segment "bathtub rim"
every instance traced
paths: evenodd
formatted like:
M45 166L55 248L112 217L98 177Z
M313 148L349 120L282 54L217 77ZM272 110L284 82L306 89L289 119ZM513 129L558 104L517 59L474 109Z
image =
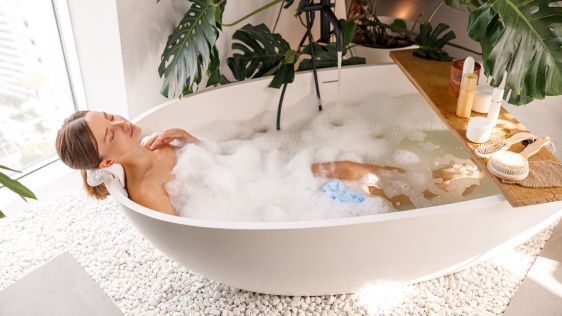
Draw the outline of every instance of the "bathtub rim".
M201 95L221 89L225 89L239 85L263 81L268 80L272 80L273 76L265 76L267 77L253 78L248 78L243 80L230 83L226 85L218 85L213 87L205 88L205 90L187 95L183 98L187 98ZM135 124L150 115L174 103L183 101L183 99L179 98L178 99L174 99L163 102L147 110L133 118L131 122ZM395 63L388 63L386 64L363 64L342 66L342 72L347 69L366 68L399 68ZM295 72L295 78L312 74L313 70ZM317 73L337 71L337 68L331 67L325 67L327 68L318 69ZM281 93L281 89L276 89L277 93Z
M112 197L115 201L131 210L151 218L176 224L185 225L203 228L214 228L238 230L264 230L279 229L277 230L312 228L321 228L378 222L425 216L444 213L463 211L467 207L477 207L496 202L503 202L509 206L502 194L495 194L488 196L451 203L408 210L358 216L309 220L287 221L244 221L210 220L200 219L173 215L154 210L141 205L130 199L122 193L117 186L120 185L118 181L107 175L105 181L106 186Z

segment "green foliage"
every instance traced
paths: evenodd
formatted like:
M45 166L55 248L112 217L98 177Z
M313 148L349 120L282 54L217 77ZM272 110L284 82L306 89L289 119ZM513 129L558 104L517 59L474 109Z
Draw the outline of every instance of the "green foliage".
M446 52L442 50L443 46L456 37L453 31L449 31L440 37L441 34L449 28L449 26L443 23L439 23L433 31L431 24L426 22L420 25L420 32L415 39L416 44L420 47L414 51L414 55L423 58L442 61L448 61L453 59Z
M325 44L314 43L314 49L315 59L317 68L336 67L337 65L337 53L335 43L324 45ZM356 25L354 21L351 21L340 19L339 22L342 27L343 39L343 44L344 48L343 55L345 55L348 45L350 44L354 37L356 29ZM365 58L361 57L352 57L342 60L342 66L358 64L365 64L366 62ZM312 69L312 58L306 58L300 63L298 69L299 71ZM303 47L302 53L310 55L310 44Z
M390 25L396 28L404 30L407 30L407 26L406 22L402 19L395 19Z
M168 39L159 68L159 74L165 78L161 92L166 97L176 97L191 93L201 81L205 70L207 77L207 86L226 84L230 82L225 76L220 73L220 61L218 51L215 45L222 23L222 13L226 2L217 0L189 0L193 4ZM287 42L278 34L272 34L264 24L253 26L249 24L234 32L232 48L238 52L227 59L227 65L232 72L236 80L241 80L269 75L274 75L270 87L278 88L285 83L291 83L294 79L295 65L298 58L302 53L292 50ZM319 48L318 64L319 68L337 65L336 53L333 45ZM355 35L355 22L341 19L340 21L346 47ZM343 61L343 65L366 63L363 58L354 57ZM299 0L296 15L301 14L305 5L309 4L311 0ZM294 4L295 0L286 0L283 8L289 8ZM305 68L310 59L303 64Z
M289 49L285 53L282 64L281 62L272 80L269 85L269 87L274 88L279 88L285 83L293 83L295 74L295 69L294 65L298 57L298 53Z
M356 25L355 21L350 21L343 19L339 19L339 22L342 28L343 39L343 43L344 49L343 54L345 55L348 46L354 38L356 30Z
M353 21L360 21L361 23L356 26L356 32L353 39L354 42L363 46L375 48L400 48L414 44L409 35L413 33L415 36L415 33L408 31L406 22L401 19L396 19L390 24L386 24L380 21L378 17L369 15L369 18L362 18Z
M227 65L237 80L243 80L247 78L256 78L274 74L274 77L269 86L274 88L278 88L284 83L291 83L294 79L294 65L298 56L297 52L291 50L289 44L282 38L280 34L271 32L264 23L255 26L248 24L235 32L233 36L234 41L231 48L242 53L235 53L227 59Z
M253 78L260 77L277 67L282 63L286 52L290 50L289 44L278 33L271 33L267 26L263 23L255 26L248 24L236 31L233 35L232 49L237 52L227 59L227 65L237 80L243 80L247 78Z
M505 72L507 72L505 91L512 90L508 102L517 105L530 103L533 99L542 99L547 95L562 95L562 8L554 4L558 1L548 0L527 1L515 0L495 0L485 4L470 13L468 31L470 37L481 44L482 49L485 74L492 77L492 85L497 86L502 80Z
M34 193L26 187L17 181L12 179L0 171L0 184L4 186L10 190L16 193L25 201L27 201L26 198L37 199ZM8 170L15 172L21 172L16 170L0 165L0 169ZM4 218L4 215L0 210L0 218Z
M216 46L213 46L213 47L211 51L211 57L208 69L207 70L208 79L207 82L207 86L214 86L220 83L220 80L221 76L219 66L220 68L220 60Z
M449 6L454 8L458 10L461 10L467 5L465 4L469 1L463 0L445 0L445 3Z
M221 75L217 73L220 62L215 43L218 37L222 19L222 11L225 3L217 4L212 0L188 0L192 3L190 8L168 39L162 56L160 65L158 69L160 77L165 76L161 92L164 96L174 98L192 92L196 84L200 84L202 77L202 71L205 70L211 79L211 83L216 84Z
M314 52L315 56L316 68L320 68L333 67L337 66L337 53L336 48L334 43L326 45L315 43L314 46ZM359 64L366 64L366 58L356 56L342 60L342 66L352 65ZM312 69L312 58L308 58L301 61L298 68L299 71L308 70ZM308 44L304 49L304 53L310 54L310 48Z
M311 2L310 0L299 0L297 8L295 14L295 16L299 16L303 11L304 6L305 6ZM292 6L294 2L294 0L286 0L285 3L284 8L286 9Z
M445 3L449 6L453 8L458 10L462 10L466 7L470 8L469 9L469 10L473 10L481 6L483 1L479 0L444 0Z
M307 45L297 51L291 49L288 43L278 33L272 33L263 23L256 26L248 24L236 31L233 35L234 40L232 47L236 52L227 59L227 64L236 80L243 80L247 78L256 78L270 75L274 75L269 87L278 88L284 84L293 82L295 74L295 65L299 57L303 54L310 54L309 46ZM320 68L337 66L337 57L335 43L327 45L315 44L315 52L317 67ZM355 22L340 20L342 24L345 47L349 44L354 33ZM353 57L342 61L342 65L364 64L366 59L359 57ZM303 60L297 70L305 70L312 69L311 57ZM229 83L227 79L223 77L221 82Z

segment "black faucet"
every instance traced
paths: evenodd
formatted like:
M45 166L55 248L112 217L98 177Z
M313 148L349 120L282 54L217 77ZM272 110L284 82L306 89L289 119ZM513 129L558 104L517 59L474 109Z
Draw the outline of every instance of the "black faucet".
M343 34L341 26L337 18L332 10L331 0L321 0L320 4L310 4L304 7L303 10L305 12L309 12L320 11L321 15L321 34L320 41L326 43L330 43L330 24L333 26L336 39L336 51L341 52L343 51Z
M315 86L319 110L322 111L322 104L319 87L314 50L312 34L311 28L313 24L316 10L320 12L321 23L320 28L321 34L320 41L327 44L330 44L330 24L333 26L336 39L336 52L343 52L343 32L340 24L332 9L333 5L330 0L320 0L320 3L316 4L312 3L303 7L303 11L306 15L306 24L307 30L299 44L299 49L308 37ZM277 116L277 130L280 130L280 118L283 100L287 86L287 82L283 86L279 102Z

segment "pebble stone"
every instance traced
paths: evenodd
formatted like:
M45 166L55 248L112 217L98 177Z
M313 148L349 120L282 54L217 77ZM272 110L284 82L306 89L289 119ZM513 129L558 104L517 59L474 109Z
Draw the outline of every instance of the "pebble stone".
M129 221L111 198L101 201L90 199L79 189L70 191L57 193L42 201L31 201L20 217L0 218L0 291L12 284L25 275L65 251L69 251L107 295L112 299L125 315L281 315L285 316L304 315L324 316L335 315L479 315L502 314L518 286L523 279L557 223L553 223L547 228L516 248L461 271L445 276L397 289L393 288L355 293L310 297L265 295L248 292L212 281L189 270L168 258L150 244Z

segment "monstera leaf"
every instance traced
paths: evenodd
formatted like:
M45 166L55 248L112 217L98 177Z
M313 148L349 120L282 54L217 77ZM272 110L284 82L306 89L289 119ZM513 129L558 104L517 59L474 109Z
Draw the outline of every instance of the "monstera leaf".
M315 56L316 68L337 67L337 53L335 44L333 43L326 45L322 45L314 42L314 52ZM342 66L352 65L359 64L366 64L366 59L362 57L355 56L342 60ZM308 70L312 69L312 58L308 58L301 61L298 68L299 71ZM304 49L303 52L310 55L310 48L308 44Z
M448 25L441 23L433 30L431 24L426 22L420 25L420 31L418 35L415 39L416 44L420 47L414 51L414 55L423 58L442 61L453 60L445 51L441 50L445 44L455 38L454 32L450 31L440 37L439 36L450 27Z
M220 68L220 60L216 46L212 46L214 47L211 50L211 56L209 66L207 70L208 79L207 82L207 86L214 86L219 84L220 82L221 76L219 66Z
M217 81L218 66L220 62L215 43L218 37L222 18L222 11L225 3L217 4L212 0L190 0L192 5L168 39L158 69L160 77L164 76L164 81L161 93L165 96L174 98L193 91L194 86L200 83L202 76L202 71L207 71L212 83Z
M292 50L288 50L285 54L282 63L280 63L278 68L275 73L274 77L270 83L268 87L275 88L279 88L285 83L290 83L294 82L295 70L294 66L298 57L298 53Z
M263 23L255 26L248 24L236 31L233 35L233 40L232 49L239 52L235 53L227 59L227 65L237 80L243 80L247 78L255 78L263 76L279 65L283 60L286 52L290 50L289 44L278 33L271 33L267 26Z
M534 99L542 99L547 95L562 95L562 8L559 1L547 0L530 1L524 0L495 0L484 4L470 13L468 30L470 37L481 44L482 49L485 74L492 77L492 85L497 86L502 80L505 72L507 72L505 92L512 91L508 102L517 105L529 103Z

